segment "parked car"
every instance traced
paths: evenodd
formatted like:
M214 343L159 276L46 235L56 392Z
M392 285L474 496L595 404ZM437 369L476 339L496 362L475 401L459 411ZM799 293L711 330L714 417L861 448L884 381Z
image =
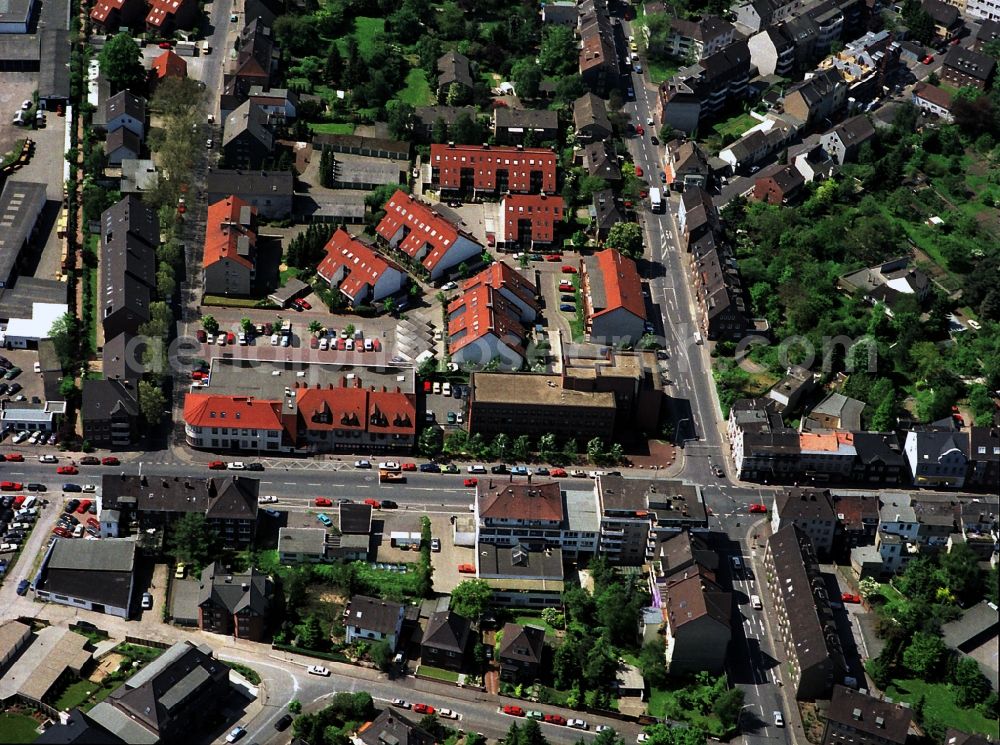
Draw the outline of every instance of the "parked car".
M243 737L246 733L246 729L242 726L238 726L231 730L226 737L226 743L234 743Z
M391 500L382 500L381 505L383 509L397 509L398 505L395 501Z
M27 579L23 579L18 583L16 591L17 595L21 596L25 596L30 586L30 581Z
M433 706L426 704L421 703L413 704L412 710L416 713L426 715L434 714L436 710Z
M401 464L401 470L405 472L413 472L417 471L417 464L410 462Z
M434 463L423 463L419 465L418 469L420 472L431 473L441 473L441 468L438 464Z
M548 723L553 724L564 726L567 724L566 718L560 715L556 714L545 714L544 717L544 721Z
M179 579L183 579L186 575L186 564L183 562L178 562L175 568L174 578Z
M568 720L567 725L572 728L580 729L585 730L589 727L588 723L584 720L577 718L572 718Z
M431 543L431 548L432 552L441 552L441 544L439 538L432 538Z
M149 610L153 608L153 604L154 600L152 594L147 592L142 594L142 598L141 605L143 610Z
M511 705L506 705L502 707L502 713L512 716L521 717L525 717L525 710L519 706Z
M101 459L101 464L107 466L115 466L120 464L119 458L112 456L108 456Z
M442 718L457 720L459 717L458 713L450 709L446 708L442 708L442 709L438 711L438 716Z
M331 673L329 669L319 665L312 665L307 668L307 672L310 674L319 676L324 677L329 677Z
M291 714L284 714L280 719L275 722L274 727L279 732L286 730L293 722L293 718Z
M474 565L468 563L458 564L458 573L474 574L476 570Z
M65 483L62 488L63 491L69 493L79 493L83 491L82 487L80 485L73 483Z
M391 699L391 705L398 708L409 709L411 706L411 704L403 699L399 698Z
M101 460L95 456L85 456L79 459L79 463L82 465L101 465Z
M364 500L364 504L369 506L376 510L381 509L381 502L372 498L368 498Z
M215 460L208 462L207 467L211 470L225 470L226 466L225 462L220 460Z
M847 592L843 592L841 596L842 602L846 603L857 604L861 602L861 595Z
M563 303L559 305L559 310L563 312L567 312L571 313L576 311L575 304Z
M325 527L332 527L333 523L330 517L323 513L319 513L317 516L317 520L321 522Z
M355 460L354 464L355 468L364 469L370 469L372 466L370 461L366 459Z

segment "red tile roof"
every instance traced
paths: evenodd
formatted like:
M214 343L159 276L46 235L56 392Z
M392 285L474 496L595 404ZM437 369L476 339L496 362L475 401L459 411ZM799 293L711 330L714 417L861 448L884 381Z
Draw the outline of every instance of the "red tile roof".
M516 306L488 285L479 285L448 304L448 322L449 350L453 355L466 346L488 335L492 334L523 356L523 346L526 332L520 321L520 312Z
M150 69L155 71L158 79L163 79L167 77L180 77L182 78L187 76L187 65L185 60L171 50L165 51L154 60Z
M202 393L188 393L185 398L184 409L184 420L187 425L198 427L217 427L234 426L242 428L262 430L282 430L282 425L280 417L281 403L276 401L262 400L251 397L222 395Z
M641 281L634 261L614 249L607 249L595 255L605 291L606 305L604 309L594 313L595 317L622 307L641 318L646 318L645 305L642 293Z
M543 191L551 194L557 192L556 173L557 162L555 153L549 149L463 145L431 144L431 166L437 173L437 182L444 188L462 188L462 169L472 170L474 188L493 192L498 189L498 171L507 170L506 190L513 192L534 192ZM540 172L541 177L538 182L532 183L531 172Z
M99 23L106 21L112 10L121 10L127 0L99 0L94 6L90 13L91 19Z
M950 112L952 101L952 97L950 93L937 86L922 82L918 82L913 89L913 93L914 97L922 99L945 110Z
M505 240L515 240L518 234L518 220L530 219L532 228L532 240L548 244L553 241L555 224L562 220L564 212L564 201L560 196L509 194L504 197L501 207L505 224Z
M528 521L541 520L545 521L562 522L564 515L561 490L557 482L534 483L499 481L481 479L478 488L478 509L480 518L505 519Z
M398 190L384 206L386 213L376 228L377 234L387 241L391 240L402 227L409 228L409 233L398 243L398 248L412 258L416 258L426 246L430 247L421 262L425 269L432 272L450 249L461 239L473 241L471 237L461 232L450 222L414 197Z
M414 396L405 394L398 390L393 391L383 390L372 390L368 397L368 431L375 433L414 435L416 430L416 405Z
M344 228L338 228L324 247L328 255L317 265L317 273L328 282L332 281L339 271L345 270L345 275L338 285L338 289L352 298L356 298L361 289L367 285L374 286L385 272L391 269L402 272L400 267L379 254L371 247L354 238Z
M256 208L236 196L230 196L209 206L206 224L206 233L203 265L207 267L221 260L228 258L251 269L254 263L252 257L256 247ZM248 225L241 225L241 213L244 207L250 210L251 219ZM240 253L241 238L247 238L243 245L248 246L249 252Z
M162 25L168 16L176 14L183 4L192 0L149 0L149 12L146 18L146 24L151 26L158 27Z
M528 306L538 311L540 306L536 299L537 289L534 284L511 266L501 261L496 261L489 266L464 282L461 289L466 293L483 284L497 290L507 290Z

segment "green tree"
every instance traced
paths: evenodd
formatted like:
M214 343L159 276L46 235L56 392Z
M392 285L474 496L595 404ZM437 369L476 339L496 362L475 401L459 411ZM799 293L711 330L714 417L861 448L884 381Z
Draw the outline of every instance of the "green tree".
M474 144L483 142L481 126L468 114L463 112L455 120L449 130L450 139L459 144Z
M668 678L663 643L657 640L646 642L642 647L638 658L639 666L644 678L651 687L658 688L664 686Z
M676 727L659 724L645 729L648 736L647 745L705 745L705 736L703 732L689 727Z
M66 372L71 372L80 361L80 322L74 315L67 313L55 320L49 332L51 338L62 369Z
M511 453L514 459L518 461L522 461L527 459L530 453L530 439L528 435L520 435L515 438L511 448Z
M302 705L300 701L296 699L292 699L288 705L288 709L291 714L299 714L302 709Z
M641 227L636 223L616 223L610 230L604 245L618 250L625 255L634 258L640 258L643 254L643 239Z
M398 308L398 303L395 297L388 297L383 300L382 304L382 308L384 312L391 315L395 314Z
M310 614L306 618L303 623L297 627L296 634L298 645L306 649L319 650L323 644L324 636L319 620L314 614Z
M193 566L196 570L205 566L213 557L217 541L217 535L201 513L191 512L183 515L171 524L169 531L168 547L175 559Z
M432 127L431 142L437 144L447 143L448 139L448 127L446 122L442 117L438 117L434 122Z
M719 718L724 728L731 729L735 727L738 723L744 700L744 690L737 688L730 688L722 693L713 703L712 710Z
M399 140L406 140L410 139L413 128L414 107L407 103L397 100L392 100L386 106L387 121L390 133L394 137Z
M566 463L571 463L575 461L578 453L578 444L576 438L569 438L564 442L562 450L562 457Z
M376 666L383 672L387 671L391 668L394 655L393 649L386 640L381 640L372 646L369 650L369 656Z
M542 41L538 56L538 64L545 73L554 77L559 77L572 74L576 70L578 61L578 49L575 34L571 27L559 25L547 25L544 30Z
M218 333L219 325L215 318L210 315L204 315L201 319L202 328L208 333L213 335Z
M551 433L545 433L539 437L538 446L538 451L542 460L550 462L554 459L557 453L557 445L556 436Z
M433 458L440 454L442 447L442 438L439 430L432 427L426 427L422 430L418 440L418 450L424 457Z
M450 609L456 613L469 619L478 621L490 604L492 597L492 592L487 582L480 579L464 580L456 586L451 595Z
M493 457L502 462L505 460L507 453L511 446L509 434L501 432L495 436L490 446Z
M596 437L589 440L586 447L588 459L593 463L599 463L606 457L606 449L602 439L598 437Z
M113 94L123 90L135 88L142 84L145 76L145 70L141 61L141 52L136 42L128 31L122 31L106 41L99 55L101 72L109 82Z
M913 673L919 677L929 680L934 679L939 672L939 666L945 651L945 646L940 637L918 630L913 636L909 644L903 653L903 664Z
M164 408L167 402L162 388L150 381L141 380L138 385L138 404L144 421L150 426L157 426L162 419Z
M966 544L962 543L953 547L951 551L940 554L940 565L949 590L965 604L971 604L975 602L981 597L983 588L983 575L979 567L977 554Z
M533 59L525 58L515 62L511 70L511 78L515 85L515 89L519 97L530 99L536 98L543 78L542 71Z
M322 324L319 320L313 319L315 320L310 321L307 327L310 334L315 335L319 333L323 328Z
M253 332L254 328L254 324L250 318L246 317L242 317L240 321L240 327L242 332L249 335Z
M954 682L958 689L955 703L964 708L969 708L984 702L989 695L991 689L989 681L982 672L978 662L970 657L960 656L955 665Z

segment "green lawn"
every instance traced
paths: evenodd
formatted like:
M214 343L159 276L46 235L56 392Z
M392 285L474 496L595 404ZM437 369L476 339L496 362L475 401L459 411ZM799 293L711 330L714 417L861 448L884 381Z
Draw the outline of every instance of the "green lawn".
M418 674L446 682L455 683L458 681L459 673L421 664L418 669Z
M414 107L430 105L436 102L436 98L429 84L424 70L417 68L412 68L406 76L406 86L397 95L398 99Z
M1000 736L1000 725L996 719L989 719L976 710L961 709L955 702L953 694L948 685L943 683L931 683L917 679L895 680L885 693L898 701L904 701L914 704L923 694L925 698L924 717L936 719L946 726L972 733L983 733L995 740Z
M85 701L101 687L99 685L88 680L79 680L67 686L54 703L55 708L61 710L67 710L81 706Z
M523 625L530 625L542 628L544 629L547 635L555 636L559 631L547 623L539 616L529 615L523 615L521 616L517 616L514 620L515 623Z
M371 55L376 34L383 34L385 22L383 18L359 16L355 18L353 35L357 42L359 52L363 58L367 58ZM337 38L337 43L341 53L346 54L346 43L347 35Z
M646 66L651 82L658 84L665 82L675 75L679 67L676 63L670 62L669 63L652 60L646 60Z
M335 123L327 122L325 123L310 123L309 126L311 131L315 134L353 134L355 127L352 123Z
M675 721L685 722L707 733L718 736L725 734L721 722L718 717L711 713L704 714L689 707L679 701L675 691L662 689L651 687L647 710L648 714L655 717L666 717Z
M36 731L38 723L30 717L21 714L4 713L0 715L0 742L7 743L32 743L40 736Z
M721 137L727 134L731 134L736 137L740 136L749 129L760 122L747 113L741 113L726 120L713 125L712 130Z

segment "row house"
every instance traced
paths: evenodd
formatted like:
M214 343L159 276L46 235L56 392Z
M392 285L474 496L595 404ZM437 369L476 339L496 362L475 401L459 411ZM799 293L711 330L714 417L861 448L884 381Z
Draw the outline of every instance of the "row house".
M406 451L414 446L416 431L416 405L413 393L362 385L357 377L350 386L346 377L337 385L328 386L297 384L287 389L282 399L268 400L245 396L208 393L187 393L184 407L185 437L190 448L252 452L339 452L363 449L375 452Z
M577 33L580 39L580 47L578 55L578 71L586 88L599 95L604 96L613 88L618 87L622 72L615 37L615 28L611 21L606 0L582 0L578 6Z
M584 168L589 176L599 178L612 185L616 185L622 180L621 162L613 144L609 139L587 143L582 149L576 151L577 160Z
M221 147L227 166L238 169L260 169L271 156L274 148L274 135L270 127L271 120L264 107L254 104L248 99L239 105L224 120Z
M709 15L694 21L678 18L672 19L666 42L666 50L669 55L680 60L701 60L714 54L735 41L737 37L737 31L731 23L717 16Z
M964 487L969 458L969 433L960 431L938 430L918 430L907 432L904 444L904 452L914 484L920 486L959 488Z
M814 550L822 556L830 556L838 529L839 520L831 494L828 490L796 488L776 492L771 511L771 529L773 534L789 525L794 525L808 537Z
M798 432L785 426L772 400L761 398L736 400L731 407L727 428L732 457L738 478L752 480L780 479L795 474L798 468Z
M431 280L438 280L452 272L463 263L478 259L484 248L472 235L460 229L428 205L398 189L384 205L385 215L376 227L376 233L387 245L427 272Z
M847 119L820 136L820 143L823 148L838 165L856 161L861 147L875 137L875 130L868 117L862 114Z
M436 66L439 74L437 80L437 90L438 100L445 101L449 96L453 88L459 91L458 95L466 101L471 100L474 86L471 63L468 57L455 51L449 51L437 59Z
M106 34L113 34L121 28L136 30L142 28L147 11L145 0L97 0L90 12L90 20L95 32L102 32Z
M810 479L819 478L823 480L832 479L838 481L848 480L857 456L852 433L833 430L824 431L805 432L799 433L799 468L804 477Z
M507 263L496 261L461 284L462 293L473 291L480 286L488 286L516 308L516 313L524 324L533 324L540 310L537 287L520 272Z
M699 327L709 340L724 339L739 340L751 325L737 264L728 245L721 243L721 238L716 234L712 234L691 245L691 268L695 294L699 311Z
M903 745L907 742L913 711L909 705L895 702L888 698L877 698L862 690L856 690L839 685L834 685L830 702L827 708L822 745ZM956 744L948 740L949 745Z
M233 572L217 561L201 570L198 603L198 628L208 632L256 642L262 642L266 636L269 606L270 584L266 576L253 568L243 572Z
M399 265L378 253L375 249L352 236L342 228L338 227L325 246L326 255L317 265L317 275L333 290L337 290L347 298L353 306L372 305L400 293L407 282L407 275Z
M506 194L500 202L500 232L497 238L499 248L526 250L533 250L552 244L555 240L556 226L563 221L565 214L565 204L561 196L550 196L544 193L538 195L530 194Z
M487 145L464 145L448 143L431 145L431 183L440 190L468 193L482 192L495 193L557 193L556 169L557 165L556 156L552 150L540 148L502 147Z
M921 9L930 16L934 26L934 39L937 43L948 42L958 37L965 27L959 8L952 4L938 0L922 0Z
M237 103L245 101L250 95L251 89L256 87L266 91L270 86L272 73L276 71L278 64L278 51L275 46L270 27L259 20L251 20L242 30L239 37L238 51L223 79L223 98L230 98Z
M785 147L797 133L797 128L794 123L770 114L767 119L724 148L719 153L719 158L730 165L735 173L750 173L754 166L758 166Z
M797 700L826 699L832 687L848 671L825 583L810 538L794 524L788 524L770 536L767 541L764 558L768 584L789 674L786 680Z
M698 187L704 190L708 187L709 180L712 172L708 162L708 155L695 140L672 140L665 146L665 162L664 171L667 184L671 190L681 192L690 187Z
M172 36L175 31L192 29L196 24L200 11L200 7L196 0L149 0L146 18L146 31L165 37Z
M257 210L234 195L208 206L203 256L203 285L205 293L214 295L248 297L255 293L258 287L256 267L257 251Z
M911 100L916 107L926 114L935 116L947 123L953 122L953 116L951 112L953 100L951 94L942 88L922 81L915 84L912 89Z
M870 32L846 45L843 49L821 61L818 66L819 70L830 69L837 70L848 87L848 96L859 102L872 100L880 95L888 77L894 74L899 64L901 49L890 31L884 30L879 32Z
M578 141L584 143L594 141L603 141L609 139L613 133L605 101L601 98L592 93L587 93L574 101L573 112L574 130Z
M210 168L206 177L206 185L205 190L209 204L214 204L230 196L238 198L256 210L259 217L268 220L285 219L292 211L294 188L294 175L292 171L271 171Z
M965 13L967 17L974 19L981 19L984 26L987 24L996 24L1000 23L1000 2L997 0L968 0L965 4Z
M850 493L835 496L834 506L839 527L842 545L847 549L874 545L879 524L881 506L877 496L864 494Z
M985 54L967 49L960 46L953 46L949 50L942 64L940 75L942 81L954 87L959 88L968 86L983 91L988 89L992 83L996 67L996 60Z
M787 205L797 201L804 191L805 183L804 177L795 165L787 165L776 163L763 169L757 176L754 183L754 189L750 199L774 205Z
M746 94L750 76L750 54L746 41L737 41L692 65L683 68L669 80L661 85L659 91L660 120L665 124L685 132L694 132L701 122L717 114L725 107L743 99Z
M475 122L477 118L477 109L472 106L460 106L433 105L416 107L413 116L413 132L415 140L422 143L430 143L434 137L435 128L441 130L445 135L443 139L447 139L447 133L459 118L467 117L470 121Z
M747 41L752 63L758 70L761 75L769 75L790 76L796 68L796 44L790 34L791 30L782 23L762 30L750 37Z
M794 84L786 91L783 101L784 112L796 118L802 125L809 126L828 118L846 105L848 86L835 70L826 70L812 73L802 82Z
M497 143L503 145L524 145L557 140L559 130L558 115L556 111L545 109L523 109L507 107L497 107L493 113L493 133Z
M99 298L100 316L105 339L111 339L125 332L136 334L142 324L149 320L149 303L155 292L155 250L159 243L159 221L156 212L145 205L138 196L129 195L105 211L101 217L101 276L99 280Z
M606 249L581 260L581 293L583 298L585 327L591 340L612 343L628 340L635 344L645 332L646 318L645 301L642 291L642 283L634 260L623 255L615 249Z

